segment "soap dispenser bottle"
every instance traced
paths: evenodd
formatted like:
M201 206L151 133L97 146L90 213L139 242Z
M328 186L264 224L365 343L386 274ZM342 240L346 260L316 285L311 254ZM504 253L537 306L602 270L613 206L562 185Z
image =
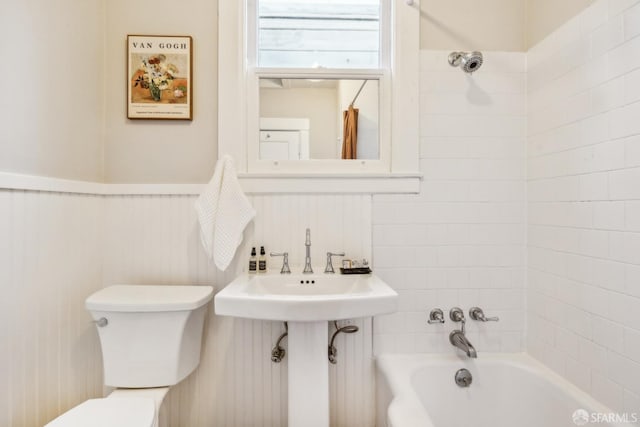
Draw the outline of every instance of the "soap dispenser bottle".
M252 246L251 254L249 262L249 274L255 274L257 271L257 267L256 248Z
M266 273L267 269L267 262L265 250L264 246L260 246L260 255L258 261L258 273Z

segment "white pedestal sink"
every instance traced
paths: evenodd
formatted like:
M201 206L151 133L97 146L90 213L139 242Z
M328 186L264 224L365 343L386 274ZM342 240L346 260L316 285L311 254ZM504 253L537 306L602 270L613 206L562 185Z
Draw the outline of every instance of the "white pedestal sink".
M329 427L328 321L372 316L397 311L397 293L374 274L358 275L321 274L303 275L270 273L266 275L241 275L215 296L215 312L219 315L256 319L288 321L288 344L289 370L288 397L289 427Z

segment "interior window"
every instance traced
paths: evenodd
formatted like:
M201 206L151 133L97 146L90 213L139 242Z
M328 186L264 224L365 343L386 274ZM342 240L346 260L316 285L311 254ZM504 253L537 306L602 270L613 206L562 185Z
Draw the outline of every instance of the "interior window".
M279 188L268 191L295 191L297 183L311 179L314 190L326 192L332 184L340 192L414 192L419 186L419 33L420 11L416 2L399 0L239 0L219 2L218 113L218 152L237 158L238 172L247 174L254 191L261 192L272 183ZM393 180L385 180L388 174L393 174Z

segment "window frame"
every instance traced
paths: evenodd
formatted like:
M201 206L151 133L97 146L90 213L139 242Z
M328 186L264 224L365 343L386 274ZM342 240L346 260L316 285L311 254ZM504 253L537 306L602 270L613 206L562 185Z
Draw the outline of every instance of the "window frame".
M247 62L247 99L256 100L257 111L249 110L247 119L248 171L257 173L287 171L292 172L312 172L321 173L329 167L333 172L346 172L361 171L381 173L390 172L390 95L391 76L390 67L390 0L380 0L380 10L378 68L351 68L347 69L333 68L291 68L261 67L257 66L259 51L258 7L259 0L245 0L247 4L246 20L247 24L246 50ZM378 81L378 112L379 116L378 131L378 159L363 159L352 161L337 159L283 160L260 160L259 155L260 87L259 89L259 78L346 79L369 79Z
M241 178L270 177L272 184L280 179L300 179L300 183L309 183L308 178L330 179L333 184L323 190L341 192L340 188L358 188L359 192L377 193L377 188L384 188L384 192L406 192L415 192L419 187L418 101L419 97L418 75L419 71L419 6L407 4L405 0L382 0L380 32L381 36L380 55L381 68L376 70L348 69L280 69L254 67L257 56L257 28L247 17L255 15L255 0L240 0L229 2L219 2L219 67L218 150L219 156L230 154L236 161L236 166ZM380 85L380 111L379 160L307 160L287 161L259 160L257 155L259 136L259 77L277 77L286 78L376 78ZM344 179L360 178L364 185L345 185ZM282 186L284 192L291 188L301 191L291 180ZM395 178L392 185L380 185L380 179ZM256 51L251 52L249 40L253 40ZM382 19L384 13L388 19Z

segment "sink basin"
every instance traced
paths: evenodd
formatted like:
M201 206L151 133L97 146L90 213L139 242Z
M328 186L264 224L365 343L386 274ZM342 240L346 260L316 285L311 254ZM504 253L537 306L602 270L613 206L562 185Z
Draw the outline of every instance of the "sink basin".
M372 274L363 275L317 274L285 274L272 273L264 275L243 275L238 277L215 296L215 314L256 319L307 322L346 319L364 317L393 312L397 309L397 293L379 278Z

